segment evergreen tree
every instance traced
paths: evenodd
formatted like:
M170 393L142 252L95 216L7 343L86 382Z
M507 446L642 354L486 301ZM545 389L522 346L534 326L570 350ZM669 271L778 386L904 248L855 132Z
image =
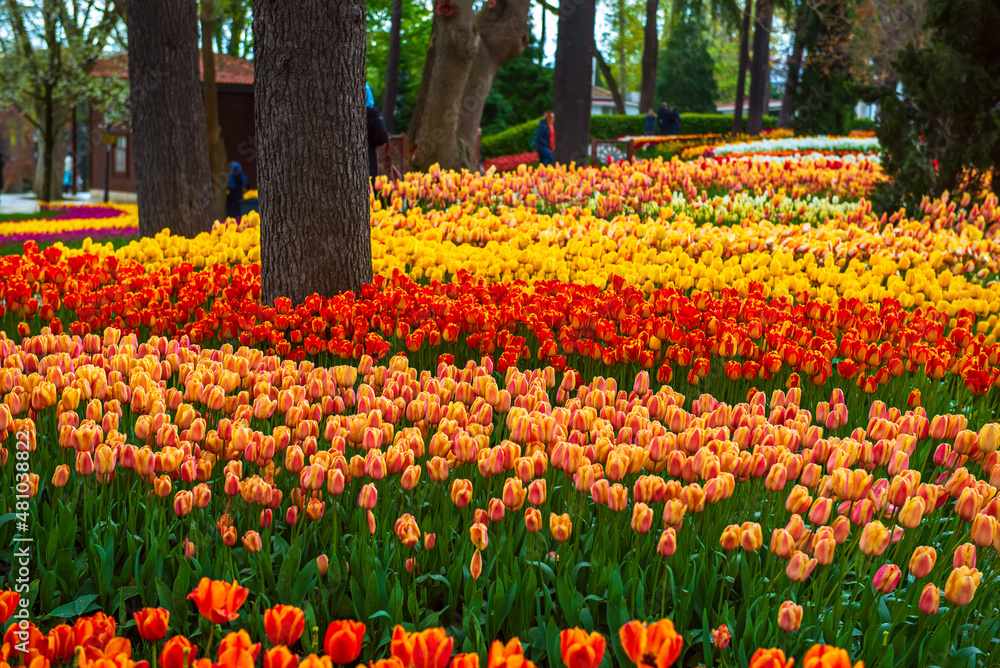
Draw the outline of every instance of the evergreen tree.
M896 64L901 92L885 88L868 97L881 98L882 110L877 134L883 149L882 166L891 179L877 194L877 201L883 208L894 208L900 204L917 204L924 195L936 196L944 191L980 193L992 183L993 191L1000 193L1000 41L995 37L1000 31L1000 6L993 0L933 0L929 3L926 26L930 32L930 42L922 49L910 44L899 54Z
M657 98L677 107L680 112L714 112L717 93L717 86L714 75L714 61L709 51L705 25L699 15L687 15L676 22L660 58L657 74Z
M552 107L552 69L539 64L541 48L535 39L521 55L502 66L496 76L484 109L481 125L484 135L496 133L515 125L540 117L544 112Z
M854 0L820 0L808 5L804 38L804 47L807 57L796 91L797 104L792 126L798 134L846 134L850 130L857 98L852 83L850 43L851 43Z

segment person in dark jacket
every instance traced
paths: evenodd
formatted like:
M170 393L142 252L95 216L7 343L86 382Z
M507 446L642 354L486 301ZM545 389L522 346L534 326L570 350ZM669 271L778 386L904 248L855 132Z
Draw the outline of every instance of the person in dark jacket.
M653 109L651 107L647 113L644 120L644 134L648 136L656 134L657 117Z
M663 102L660 109L657 114L657 123L660 136L669 134L670 118L670 110L666 102Z
M670 111L669 124L669 129L668 134L673 135L679 135L681 128L681 119L680 114L675 107L672 107Z
M373 179L378 176L379 172L378 153L377 148L388 143L389 137L386 126L380 112L375 107L367 107L367 129L368 145L370 178Z
M242 203L245 192L249 186L249 182L239 163L235 161L231 163L226 202L226 216L238 220L241 216Z
M542 165L555 165L555 159L552 150L554 146L553 138L554 118L554 113L551 111L546 111L539 123L535 137L535 150L539 156L539 160Z

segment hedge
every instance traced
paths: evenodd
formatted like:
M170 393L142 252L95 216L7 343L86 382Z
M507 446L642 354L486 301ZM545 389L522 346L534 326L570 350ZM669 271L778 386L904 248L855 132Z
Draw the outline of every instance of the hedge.
M527 151L538 120L536 119L519 125L513 126L499 133L482 137L481 142L482 154L484 159L517 154ZM613 139L624 135L643 135L644 115L600 115L591 117L591 136L604 139ZM732 126L732 117L724 114L692 114L681 114L682 134L728 134ZM772 116L764 116L763 125L764 129L773 129L777 122ZM558 142L558 126L555 135Z

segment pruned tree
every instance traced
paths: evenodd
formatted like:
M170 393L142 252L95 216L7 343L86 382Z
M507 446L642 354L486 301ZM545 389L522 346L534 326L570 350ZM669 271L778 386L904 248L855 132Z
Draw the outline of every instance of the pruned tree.
M483 108L499 66L521 54L528 45L528 12L531 0L488 0L478 12L473 9L473 0L439 0L435 4L430 43L424 67L420 90L409 131L411 165L417 170L425 170L435 163L451 169L479 169L479 157L475 149Z
M893 89L899 80L896 62L899 54L909 43L920 49L928 43L929 33L924 23L927 13L928 0L858 0L855 7L856 20L852 23L851 56L852 79L862 84L873 85L884 85Z
M226 199L228 182L227 155L219 119L219 109L216 77L215 56L212 41L214 22L214 13L213 0L201 0L202 70L202 84L206 122L207 146L211 174L213 197L212 213L216 219L223 220L226 214Z
M645 20L640 92L640 113L644 113L648 109L654 107L657 76L658 42L658 16L659 4L658 0L646 0L646 15Z
M799 79L805 43L807 20L807 8L804 1L798 3L794 13L794 28L793 49L787 60L787 72L778 125L783 128L789 127L797 100Z
M127 0L126 17L130 49L128 63L131 89L130 99L140 231L145 236L151 236L166 228L179 235L191 237L212 227L212 191L207 146L205 110L199 76L198 48L198 10L196 0Z
M743 132L743 109L744 105L746 72L749 67L749 39L753 5L753 0L745 0L741 23L738 72L735 100L733 126L731 131L734 136Z
M844 134L850 130L857 96L852 80L851 61L852 26L855 20L854 0L810 0L807 6L804 46L807 55L796 92L796 110L791 123L796 132L812 134Z
M557 139L554 153L557 161L562 163L585 162L589 154L590 134L590 118L592 98L592 59L590 55L593 47L596 12L596 0L560 0L559 9L557 44L553 77L553 107Z
M254 21L255 115L260 187L262 301L272 305L277 297L289 297L295 305L314 294L329 296L345 291L359 292L372 278L371 239L364 86L365 32L365 6L363 0L256 0Z
M102 82L93 79L90 74L109 41L119 19L114 2L69 3L64 0L39 0L35 2L4 0L0 6L0 17L9 29L0 31L0 103L10 103L36 128L38 135L38 156L34 191L41 200L59 200L63 169L63 146L61 137L72 111L82 99L99 96Z
M763 118L770 95L769 67L770 49L770 38L772 29L773 13L773 8L771 0L757 0L754 23L753 52L750 71L751 75L747 130L750 135L759 135L763 128Z
M400 61L402 12L402 0L391 0L390 31L382 106L382 115L390 134L394 129L394 120Z

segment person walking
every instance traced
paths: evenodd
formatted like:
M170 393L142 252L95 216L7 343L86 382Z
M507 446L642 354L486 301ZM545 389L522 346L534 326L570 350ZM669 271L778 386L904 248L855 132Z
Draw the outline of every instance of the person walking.
M548 166L556 164L553 152L554 146L554 114L551 110L545 112L535 132L534 148L539 157L539 160L542 165Z
M657 123L660 136L669 134L670 118L670 111L667 103L663 102L660 109L657 114Z
M226 200L226 214L227 218L240 219L242 214L242 204L245 192L249 186L249 182L239 163L235 161L231 163Z
M374 98L373 93L368 83L366 81L365 85L366 99L366 108L374 108Z
M62 190L63 194L67 194L71 190L73 174L73 158L71 154L67 153L64 159L64 175L62 185Z
M644 120L644 134L648 136L656 134L657 117L653 109L649 108Z

